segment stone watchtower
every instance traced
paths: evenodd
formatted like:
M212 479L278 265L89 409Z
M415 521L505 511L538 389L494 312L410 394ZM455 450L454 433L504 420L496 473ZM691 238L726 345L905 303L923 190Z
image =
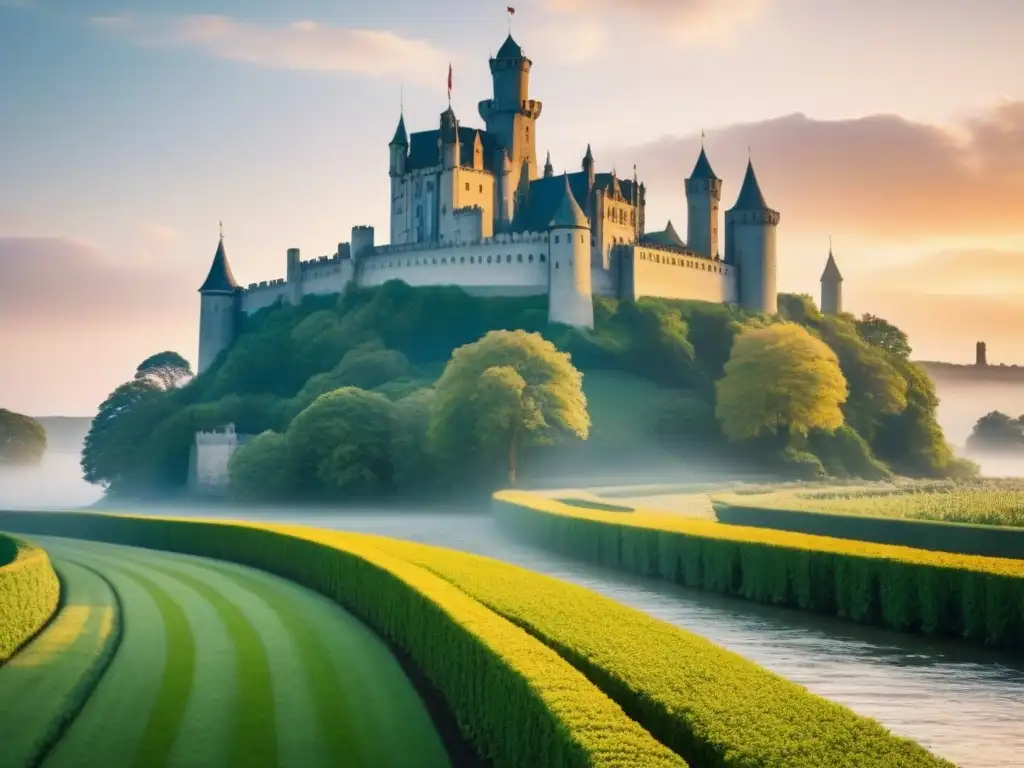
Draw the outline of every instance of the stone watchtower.
M987 367L987 356L986 343L982 341L976 342L976 358L975 367Z
M726 212L726 262L737 266L739 270L738 291L739 304L747 309L774 315L777 311L776 270L777 266L776 231L781 216L778 212L769 208L761 191L751 162L749 161L738 198L733 208Z
M843 279L837 265L830 246L828 258L820 280L821 284L821 311L825 314L836 315L842 313L842 285Z
M221 352L230 346L234 339L236 317L238 310L238 298L240 288L233 275L225 253L223 235L220 239L210 270L206 279L199 290L201 295L198 374L203 373L216 359Z
M722 182L713 171L703 147L690 177L685 180L685 186L688 205L687 236L687 245L695 252L707 258L715 258L719 256L718 241L719 206L721 197Z
M538 167L535 136L535 123L542 111L542 102L529 99L529 75L533 62L525 56L510 34L494 58L490 59L493 87L493 98L479 102L479 113L485 123L487 131L497 136L510 155L510 161L515 173L519 173L524 163L528 164L530 180L538 178ZM518 187L519 179L513 179L513 187Z
M591 274L591 262L590 247L591 225L571 191L567 176L565 176L565 188L562 201L549 226L549 322L593 329L594 319Z

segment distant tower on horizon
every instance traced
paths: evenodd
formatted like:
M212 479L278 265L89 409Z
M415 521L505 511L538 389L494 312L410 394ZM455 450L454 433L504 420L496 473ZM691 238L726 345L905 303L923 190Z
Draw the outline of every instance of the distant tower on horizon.
M835 261L830 243L829 253L825 267L820 279L821 285L821 312L829 315L836 315L842 313L842 285L843 279Z
M975 363L976 367L988 367L987 358L987 353L986 344L983 340L976 343L976 361Z

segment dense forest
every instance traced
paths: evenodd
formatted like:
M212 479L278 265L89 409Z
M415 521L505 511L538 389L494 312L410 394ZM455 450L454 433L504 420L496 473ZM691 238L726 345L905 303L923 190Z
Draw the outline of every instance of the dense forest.
M102 404L90 430L82 460L86 478L120 494L172 493L185 487L194 432L233 423L239 432L259 436L237 452L231 464L232 488L241 497L266 499L439 491L468 484L486 487L514 480L518 459L588 435L590 420L585 399L578 398L579 380L617 372L620 380L643 380L659 393L658 411L649 419L651 439L679 447L720 443L735 457L792 477L885 477L891 473L935 477L971 474L974 465L955 459L936 421L937 398L928 376L910 361L906 335L880 317L822 316L809 296L781 295L778 316L754 315L726 305L646 299L635 303L595 297L595 330L585 331L547 324L546 298L471 297L458 288L412 288L398 281L373 289L352 288L339 296L308 296L300 306L274 306L240 319L239 338L203 375L192 378L187 362L171 351L152 356ZM649 406L623 391L623 410Z

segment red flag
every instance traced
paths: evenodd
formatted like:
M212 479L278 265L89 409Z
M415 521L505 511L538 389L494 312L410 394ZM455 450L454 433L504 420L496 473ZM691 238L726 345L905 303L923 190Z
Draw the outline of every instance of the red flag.
M453 65L449 64L448 81L447 80L448 95L450 101L453 84L453 77L452 66Z
M507 6L507 11L509 15L514 15L515 11L515 7Z

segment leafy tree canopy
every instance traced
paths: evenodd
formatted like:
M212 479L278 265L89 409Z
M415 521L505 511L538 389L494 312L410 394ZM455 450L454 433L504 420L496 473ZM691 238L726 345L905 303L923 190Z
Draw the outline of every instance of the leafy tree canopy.
M572 364L568 356L538 334L521 331L492 331L476 342L457 349L438 382L430 419L429 434L436 452L454 467L468 469L491 465L497 460L505 464L510 480L514 483L519 453L529 446L549 443L566 435L585 440L589 434L590 422L582 389L582 375Z
M777 323L764 328L748 331L737 338L723 378L718 382L716 414L727 438L738 441L784 430L791 435L806 435L812 428L832 432L844 423L841 407L848 397L847 385L834 352L823 342L796 323Z
M0 409L0 464L36 464L40 462L47 448L47 434L44 427L36 420L28 416L4 409Z
M136 369L135 376L136 380L148 380L163 389L167 390L182 386L190 380L193 375L190 363L177 352L169 351L164 351L146 358Z
M912 352L907 334L891 323L884 319L872 314L864 314L856 323L857 331L866 342L885 351L898 358L908 359Z
M977 420L967 441L967 447L973 450L981 451L990 450L1012 450L1017 451L1024 450L1024 422L999 411L992 411Z

